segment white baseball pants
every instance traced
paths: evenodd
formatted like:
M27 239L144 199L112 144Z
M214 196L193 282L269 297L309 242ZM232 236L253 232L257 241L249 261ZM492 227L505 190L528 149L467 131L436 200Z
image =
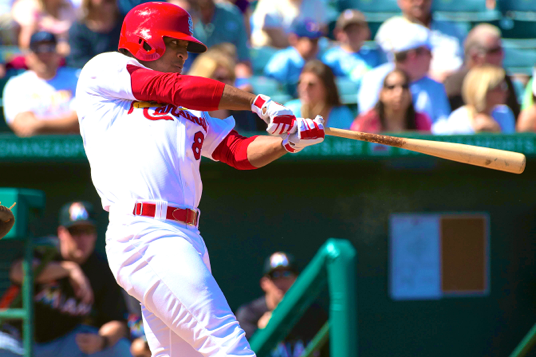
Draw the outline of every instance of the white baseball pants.
M196 227L192 227L176 222L126 214L112 208L110 212L110 222L106 235L106 252L111 270L119 284L131 295L141 302L145 333L151 350L154 357L247 356L255 356L224 296L211 273L209 258L206 246Z

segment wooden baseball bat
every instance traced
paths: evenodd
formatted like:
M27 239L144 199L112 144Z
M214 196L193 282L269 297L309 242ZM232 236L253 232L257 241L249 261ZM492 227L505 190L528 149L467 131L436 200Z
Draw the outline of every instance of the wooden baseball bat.
M524 170L526 165L526 156L520 153L476 146L455 143L397 137L333 128L325 128L325 134L339 137L381 144L405 149L453 161L517 174L521 174Z

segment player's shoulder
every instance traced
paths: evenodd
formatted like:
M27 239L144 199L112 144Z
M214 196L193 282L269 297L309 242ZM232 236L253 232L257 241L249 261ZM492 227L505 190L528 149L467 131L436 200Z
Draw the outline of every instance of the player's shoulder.
M89 61L85 65L82 70L81 75L83 75L89 72L98 71L98 73L107 73L125 69L128 64L140 67L143 67L135 58L124 55L118 52L106 52L95 56Z

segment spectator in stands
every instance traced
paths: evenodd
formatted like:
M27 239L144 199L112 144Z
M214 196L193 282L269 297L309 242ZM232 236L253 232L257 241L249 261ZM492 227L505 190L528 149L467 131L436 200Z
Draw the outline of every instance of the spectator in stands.
M12 12L13 19L17 22L20 27L19 38L19 47L22 49L28 49L30 45L30 38L34 32L45 31L55 34L58 40L58 52L65 57L69 52L69 48L67 40L69 28L76 19L76 15L72 3L68 0L16 0L13 5Z
M288 37L291 46L275 53L265 67L264 72L265 76L276 79L280 84L285 86L286 91L293 97L297 97L296 88L299 77L306 62L313 59L317 58L319 48L318 43L323 34L319 24L310 20L305 20L297 19L293 24Z
M251 32L251 28L250 21L251 15L252 17L251 1L247 0L214 0L217 2L225 2L233 4L239 9L244 19L244 23L246 32L248 39L248 43Z
M353 115L349 108L341 104L333 73L330 68L319 60L312 60L306 63L299 78L298 89L299 98L286 103L285 106L292 110L297 117L315 118L318 115L324 117L324 126L345 129L349 129L353 120Z
M339 16L334 31L335 36L339 43L339 45L326 51L322 57L322 61L329 66L337 77L345 77L357 82L360 80L364 73L380 65L380 57L377 51L368 47L363 47L364 42L370 39L370 30L363 14L356 10L348 9Z
M408 23L401 23L397 36L393 35L393 41L390 48L392 62L380 66L368 72L363 76L358 94L358 105L359 113L362 114L372 109L377 102L385 76L395 68L401 69L407 73L410 79L410 89L415 110L426 114L432 120L432 130L444 124L450 113L450 108L443 84L436 82L427 76L431 60L431 56L429 39L430 33L426 28L420 25Z
M128 311L128 321L127 323L131 342L130 351L133 357L151 357L152 354L148 345L144 329L140 302L133 297L124 292L124 295Z
M198 56L193 63L188 74L217 80L229 85L234 85L236 80L234 69L235 65L234 59L220 44L209 49L204 53ZM263 121L257 120L252 112L240 111L232 111L221 109L222 110L210 111L209 114L213 117L223 119L234 116L237 128L244 131L255 131L267 129L262 127Z
M83 0L81 6L81 18L73 24L69 31L69 39L70 53L66 59L67 65L71 67L81 68L92 58L96 55L105 52L113 51L117 50L122 23L122 18L119 12L116 0Z
M84 356L115 357L131 356L129 349L129 342L124 337L127 331L125 318L127 312L124 297L112 274L104 258L94 251L97 234L94 215L91 204L84 202L71 202L63 206L60 212L57 242L57 253L36 279L34 298L35 318L34 322L35 332L34 355L42 357L80 357ZM21 356L17 353L10 353L9 347L16 352L21 352L22 343L17 337L0 331L0 353L2 357ZM23 277L22 261L18 260L11 266L10 277L15 285L21 285ZM37 266L43 257L36 255L33 266ZM15 335L18 329L10 330ZM3 331L9 330L4 326Z
M12 10L13 0L2 0L0 3L0 45L5 46L16 46L18 43L17 35L18 29L16 22L13 19L11 12Z
M5 119L10 128L19 136L31 136L39 134L50 134L75 133L79 132L78 119L74 108L75 102L75 94L79 70L59 66L61 58L56 50L57 40L54 34L47 32L38 32L31 36L30 51L25 57L29 70L9 79L4 89L3 98Z
M392 42L397 40L401 25L408 22L422 25L428 28L431 32L431 37L430 39L433 57L430 68L430 76L441 83L447 76L455 71L462 65L463 59L463 50L462 46L465 35L459 29L455 24L445 21L434 19L431 12L432 0L398 0L398 4L402 11L403 15L393 17L382 24L377 33L375 39L386 52L388 52Z
M465 50L465 59L464 66L459 70L447 78L444 83L452 110L455 110L465 104L462 95L462 86L465 77L469 71L473 68L488 64L503 67L504 52L502 46L500 29L490 24L479 24L472 29L469 33L464 44ZM510 76L506 75L505 80L508 86L507 97L507 104L514 114L516 119L520 112L520 108L512 81Z
M519 116L517 123L516 130L520 132L536 132L536 107L535 103L536 93L536 81L534 81L534 76L536 69L533 72L533 79L529 82L531 91L530 96L531 94L532 103L522 110Z
M325 1L319 0L259 0L251 18L252 28L251 42L254 47L272 46L278 48L285 48L292 45L288 36L292 31L292 24L296 21L301 21L310 20L318 24L323 32L326 32L328 24L332 17Z
M299 272L292 256L284 252L275 252L264 261L263 276L260 281L260 285L265 295L244 305L237 310L236 317L249 340L258 329L263 329L268 323L274 310L282 300L287 292L296 280ZM327 315L323 309L314 303L305 313L283 341L282 340L269 356L276 357L301 356L305 348L327 320ZM329 356L329 350L327 344L321 350L320 357Z
M505 78L505 70L497 66L487 64L482 66L476 67L470 70L463 81L462 94L465 105L453 111L448 120L443 128L444 132L437 132L440 134L472 134L482 132L498 132L510 134L515 132L515 119L513 114L509 107L505 105L508 87Z
M385 77L378 101L374 108L363 114L357 117L351 126L351 130L373 133L388 132L420 131L431 132L431 121L425 113L416 112L411 97L409 76L403 71L399 69L395 69Z
M232 43L236 48L238 61L235 67L235 76L240 79L251 77L252 73L249 51L247 44L248 40L248 35L245 29L244 20L240 11L235 5L225 2L215 3L214 0L189 0L189 2L194 23L193 32L194 36L205 44L210 47L223 43ZM186 68L196 56L191 56L192 57Z

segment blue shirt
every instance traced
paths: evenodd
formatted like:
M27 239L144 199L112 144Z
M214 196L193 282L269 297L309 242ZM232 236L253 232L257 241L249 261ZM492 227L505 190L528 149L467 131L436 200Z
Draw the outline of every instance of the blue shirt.
M331 68L335 76L348 78L357 83L365 73L381 64L380 55L377 50L367 47L362 47L359 52L348 52L337 46L326 51L322 57L322 61Z
M426 76L410 84L410 90L412 94L413 103L416 111L422 112L427 114L431 120L433 126L437 123L444 122L450 114L451 110L447 95L443 84L437 82ZM379 99L379 93L381 90L385 76L395 68L394 63L387 63L368 72L363 76L358 94L358 105L359 113L364 113L373 108Z
M348 107L344 106L333 107L330 112L328 118L324 118L324 123L326 127L332 127L342 129L350 129L354 119L354 117L351 111ZM301 117L301 109L302 103L300 99L296 99L286 103L285 106L286 107L293 111L296 117Z
M193 36L209 47L222 43L231 43L236 46L238 62L250 61L249 51L247 44L247 35L243 17L240 11L235 5L226 3L215 3L214 14L210 23L206 24L199 20L194 27Z
M300 74L305 64L305 61L299 53L294 47L289 47L275 53L264 68L264 72L265 76L275 79L281 84L285 86L288 93L293 96L296 96L296 89Z

